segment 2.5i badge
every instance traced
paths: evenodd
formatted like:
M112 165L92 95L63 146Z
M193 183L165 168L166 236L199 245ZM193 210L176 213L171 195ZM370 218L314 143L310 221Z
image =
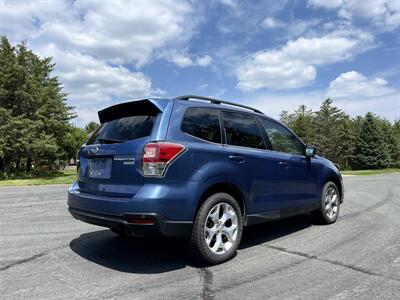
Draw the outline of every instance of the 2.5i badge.
M124 155L117 155L119 156L114 156L114 161L122 162L123 165L134 165L135 163L135 157Z

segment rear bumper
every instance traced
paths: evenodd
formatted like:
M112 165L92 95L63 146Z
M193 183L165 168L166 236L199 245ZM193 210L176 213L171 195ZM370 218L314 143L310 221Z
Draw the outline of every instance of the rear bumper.
M106 214L83 210L70 207L68 209L73 217L84 222L96 225L110 228L122 231L125 231L134 236L162 236L180 238L189 238L191 233L193 222L187 221L174 221L167 219L161 215L156 213L131 214L131 213L124 214L119 216ZM142 220L151 220L150 223L144 224L137 224Z

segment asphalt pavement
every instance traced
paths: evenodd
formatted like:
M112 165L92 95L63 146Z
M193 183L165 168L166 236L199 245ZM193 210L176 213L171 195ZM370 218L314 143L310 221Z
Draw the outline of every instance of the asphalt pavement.
M238 254L233 260L217 266L203 267L192 259L183 241L164 239L123 239L103 228L86 224L73 219L68 213L66 202L67 186L16 187L0 188L0 299L97 299L101 298L116 299L276 299L400 299L400 175L388 175L345 178L346 195L337 224L325 226L313 224L307 215L246 228Z

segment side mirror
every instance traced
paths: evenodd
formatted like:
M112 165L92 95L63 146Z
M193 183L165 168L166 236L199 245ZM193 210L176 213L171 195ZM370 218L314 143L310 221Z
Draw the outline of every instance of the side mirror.
M317 151L316 147L314 146L306 146L305 151L305 155L308 157L314 157Z

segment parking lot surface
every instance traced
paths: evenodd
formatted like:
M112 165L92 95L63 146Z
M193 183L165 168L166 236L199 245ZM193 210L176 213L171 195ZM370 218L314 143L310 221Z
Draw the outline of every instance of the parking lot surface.
M398 299L400 292L400 175L388 175L345 178L345 201L341 208L339 219L336 224L327 226L313 225L307 215L246 228L238 254L233 260L217 266L203 267L192 259L183 241L163 239L122 239L105 228L89 225L73 219L68 213L66 204L67 186L16 187L0 188L0 294L2 299L69 299L73 298L88 299L110 298L127 299L227 299L263 299L268 298L283 299L377 299Z

